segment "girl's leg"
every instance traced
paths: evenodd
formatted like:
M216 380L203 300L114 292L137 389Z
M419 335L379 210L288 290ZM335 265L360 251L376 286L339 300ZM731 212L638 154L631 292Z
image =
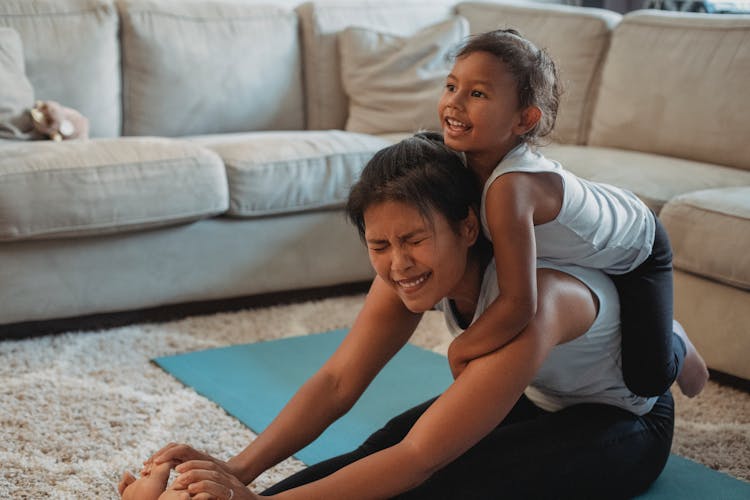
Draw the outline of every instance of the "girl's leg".
M480 499L503 498L566 499L610 499L629 498L644 491L660 474L668 458L672 440L674 416L672 395L668 392L661 396L649 415L638 416L613 406L597 404L582 404L551 413L540 411L541 415L533 419L501 425L468 452L435 474L418 488L396 497L400 500Z
M673 300L672 253L667 234L655 215L656 229L652 253L647 260L634 270L626 274L611 276L619 293L621 313L622 370L626 386L637 395L649 397L661 394L668 390L680 373L686 354L686 345L680 337L673 332Z
M693 397L699 394L703 389L709 377L707 366L704 360L692 343L688 337L683 327L675 320L673 324L675 335L680 337L686 347L686 353L683 365L677 378L677 382L682 393L689 397Z

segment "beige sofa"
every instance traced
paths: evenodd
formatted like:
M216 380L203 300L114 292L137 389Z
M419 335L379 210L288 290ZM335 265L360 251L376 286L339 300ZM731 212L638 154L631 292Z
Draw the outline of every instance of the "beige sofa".
M91 117L91 142L0 142L0 334L30 322L364 281L372 276L364 249L340 210L349 187L368 158L378 149L420 128L436 128L435 105L446 70L445 51L468 33L514 26L556 56L566 88L554 141L544 150L578 175L632 189L660 215L673 240L676 274L676 313L713 369L750 379L746 359L750 353L750 142L745 139L750 128L750 16L713 16L640 11L623 16L609 11L544 4L451 2L416 0L286 2L272 6L249 1L181 0L1 0L0 23L18 33L16 43L0 43L0 54L20 56L36 97L61 101Z

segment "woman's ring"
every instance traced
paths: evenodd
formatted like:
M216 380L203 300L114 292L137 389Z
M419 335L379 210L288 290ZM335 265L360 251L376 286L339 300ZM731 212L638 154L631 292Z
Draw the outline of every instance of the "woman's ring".
M228 500L232 500L234 496L234 490L232 489L230 489L230 493L228 498L226 499Z

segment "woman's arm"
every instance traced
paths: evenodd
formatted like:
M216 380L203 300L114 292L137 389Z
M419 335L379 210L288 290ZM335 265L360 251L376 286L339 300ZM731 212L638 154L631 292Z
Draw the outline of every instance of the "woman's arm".
M246 484L250 482L263 472L288 457L314 440L332 423L349 410L372 380L392 356L406 343L422 316L409 312L395 294L380 278L375 278L364 305L349 333L336 351L320 370L307 381L265 430L245 449L226 463L226 469ZM197 454L189 447L179 446L166 449L154 458L158 461L177 459L181 461L207 459Z
M427 479L436 471L458 457L496 427L516 402L549 348L543 337L527 330L500 350L472 361L443 395L438 398L416 423L407 436L399 443L360 460L320 480L266 498L308 500L351 500L386 499L416 487ZM231 479L212 470L211 463L186 462L180 467L183 472L173 483L173 488L181 489L190 484L189 493L214 492L230 489L237 490L236 500L259 498L251 492L236 488Z
M388 498L418 486L435 472L454 460L473 446L499 424L516 402L555 344L568 341L584 333L591 325L596 315L596 305L588 287L566 274L550 270L540 270L538 274L539 300L538 312L534 319L521 334L500 349L471 361L463 372L448 389L420 418L406 437L398 444L360 460L319 481L276 495L277 499L375 499Z
M473 446L499 424L516 402L552 348L559 343L570 341L588 330L596 317L597 303L589 289L575 278L555 270L540 270L538 274L539 304L537 315L523 332L501 349L472 361L448 389L419 419L409 433L400 443L358 461L321 480L275 495L276 499L373 499L388 498L418 486L435 472L454 460ZM192 493L219 487L216 483L231 487L226 478L221 479L196 464L185 474L190 480ZM240 491L236 499L257 498L250 492Z

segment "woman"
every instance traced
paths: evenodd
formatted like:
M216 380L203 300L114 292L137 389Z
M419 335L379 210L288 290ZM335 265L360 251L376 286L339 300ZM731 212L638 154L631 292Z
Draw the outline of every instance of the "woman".
M627 498L644 490L661 472L670 450L673 426L673 404L670 393L648 399L633 395L624 384L619 364L619 312L616 289L600 271L556 266L539 261L536 277L539 288L537 314L518 337L498 350L471 361L443 394L394 418L356 450L301 471L261 494L275 498L328 499L400 498L404 499L531 498ZM149 463L181 462L172 490L186 489L192 498L243 499L259 498L244 486L266 470L303 447L351 407L385 363L407 342L424 312L438 305L455 334L476 320L500 293L489 247L481 238L477 215L478 183L460 158L432 136L418 135L377 153L351 191L347 211L365 240L376 276L356 323L332 357L299 391L264 432L244 450L225 463L183 445L170 444L154 455Z

